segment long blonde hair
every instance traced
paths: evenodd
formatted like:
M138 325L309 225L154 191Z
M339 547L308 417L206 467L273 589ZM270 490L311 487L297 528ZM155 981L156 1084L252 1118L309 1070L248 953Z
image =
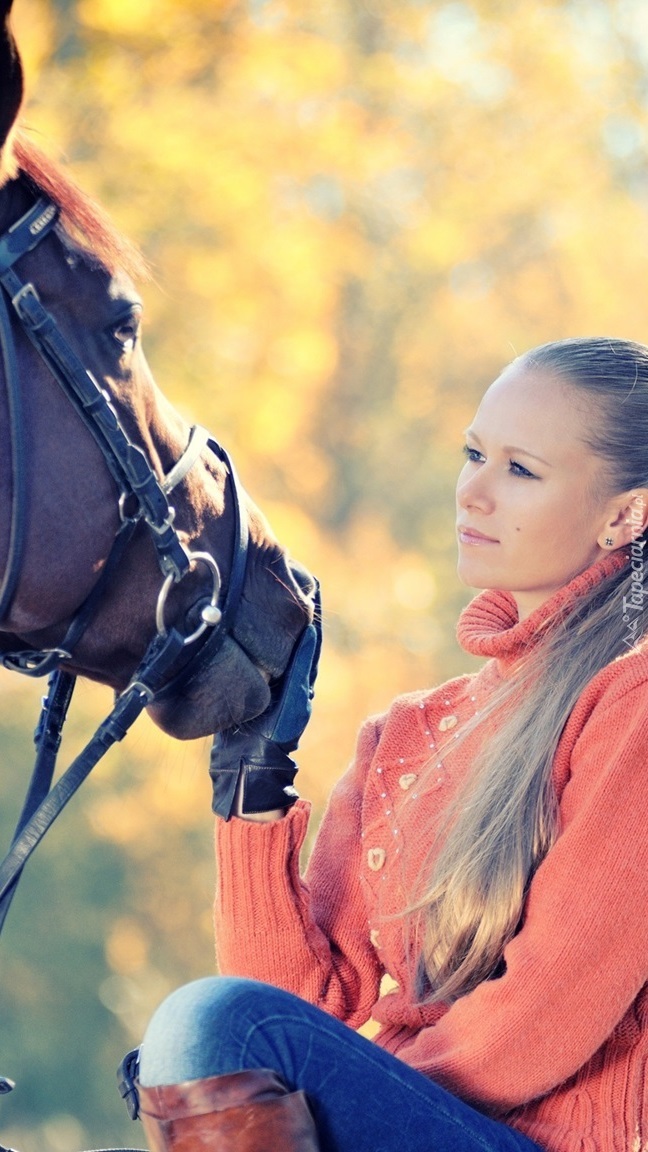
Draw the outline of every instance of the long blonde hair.
M414 918L414 935L420 942L420 995L427 1001L453 1001L502 971L502 950L518 929L530 880L558 835L559 825L552 771L557 744L575 702L593 676L615 658L629 651L627 626L623 621L623 603L641 603L648 594L648 576L642 563L618 570L581 596L554 621L547 620L542 637L482 713L462 729L460 740L497 712L496 732L483 746L473 766L468 787L448 812L431 855L437 857L433 865L425 864L408 911ZM548 370L598 403L587 445L606 460L610 493L648 486L648 347L628 341L595 338L562 341L542 346L520 358L525 367ZM648 630L648 620L639 609L633 644ZM642 557L646 537L638 534L630 549ZM645 583L638 598L638 568Z

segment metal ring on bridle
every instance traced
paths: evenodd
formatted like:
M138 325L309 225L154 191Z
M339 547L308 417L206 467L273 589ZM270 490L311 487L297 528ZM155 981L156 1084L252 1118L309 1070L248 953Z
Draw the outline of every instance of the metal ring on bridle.
M132 498L133 494L127 491L122 491L119 498L118 505L119 516L122 523L128 522L135 523L143 517L143 510L139 505L133 515L129 515L126 511L126 504L128 500Z
M209 603L203 607L201 614L203 620L194 631L184 639L185 646L194 642L210 627L217 625L221 621L222 614L218 606L221 583L220 571L216 562L210 554L205 552L194 552L189 554L189 572L201 561L210 569L212 577L212 595ZM168 595L171 588L176 581L172 572L165 579L161 587L157 600L155 618L158 635L165 636L167 632L164 617L164 612Z

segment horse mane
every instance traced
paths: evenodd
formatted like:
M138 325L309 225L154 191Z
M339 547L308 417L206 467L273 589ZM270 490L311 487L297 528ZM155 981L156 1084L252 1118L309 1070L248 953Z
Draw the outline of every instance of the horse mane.
M38 191L50 198L59 208L61 225L73 243L101 264L112 275L121 269L135 280L148 278L149 271L144 258L137 247L119 233L104 210L63 172L61 168L19 130L12 141L12 150L18 169Z

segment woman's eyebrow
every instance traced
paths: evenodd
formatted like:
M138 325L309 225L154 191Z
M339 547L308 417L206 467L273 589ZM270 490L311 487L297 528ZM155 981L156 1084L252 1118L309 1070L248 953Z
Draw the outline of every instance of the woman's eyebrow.
M514 454L523 454L536 459L548 467L553 467L550 463L543 458L525 448L505 445L503 447L503 451ZM466 428L463 433L465 435L470 435L478 444L482 444L479 437L471 428Z

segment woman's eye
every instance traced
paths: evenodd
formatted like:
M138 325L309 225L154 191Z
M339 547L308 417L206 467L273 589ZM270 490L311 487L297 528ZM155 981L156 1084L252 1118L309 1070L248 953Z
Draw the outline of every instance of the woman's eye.
M467 445L463 445L462 451L467 458L471 462L478 462L482 458L482 454L478 450Z
M523 466L512 459L509 462L511 472L515 475L531 478L536 478L535 475Z

